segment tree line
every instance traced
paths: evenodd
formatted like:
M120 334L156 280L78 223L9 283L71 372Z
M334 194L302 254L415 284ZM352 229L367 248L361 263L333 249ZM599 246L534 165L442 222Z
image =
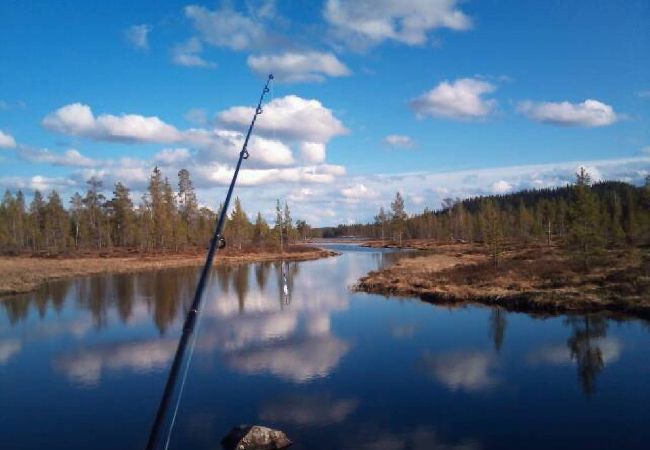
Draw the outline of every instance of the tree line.
M587 266L591 257L602 249L631 247L650 243L650 176L646 177L644 186L637 187L628 183L610 181L593 183L588 173L582 168L576 175L576 183L564 187L523 191L511 194L476 197L464 200L448 198L444 199L441 208L436 211L426 208L422 213L410 215L406 214L403 196L398 192L389 208L381 207L372 223L345 225L320 230L323 237L356 236L395 241L399 243L405 238L434 240L440 242L476 242L486 244L496 264L505 243L538 243L562 245L576 254Z
M115 182L110 199L104 195L102 181L94 177L87 181L87 189L83 196L78 191L71 197L67 209L58 191L53 190L46 196L36 189L30 203L26 204L25 195L19 189L15 194L7 189L0 205L0 252L5 254L34 253L60 253L81 250L110 250L115 248L142 251L181 251L194 247L205 247L211 238L221 206L217 211L199 205L189 171L183 169L178 172L177 192L159 168L155 167L150 176L147 189L137 206L133 201L130 189L120 182ZM236 198L224 230L224 237L229 244L241 250L246 247L276 247L282 249L287 245L308 237L310 226L303 220L293 221L288 204L276 201L275 219L273 224L268 224L259 211L252 222L243 208L240 199Z

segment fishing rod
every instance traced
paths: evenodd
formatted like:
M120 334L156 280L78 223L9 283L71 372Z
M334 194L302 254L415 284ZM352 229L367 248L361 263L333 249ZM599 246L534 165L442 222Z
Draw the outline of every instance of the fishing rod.
M274 75L269 74L245 138L233 176L211 240L205 263L202 269L191 307L186 316L182 332L155 419L151 429L146 450L157 450L171 398L172 399L176 383L188 343L193 334L202 302L203 293L213 260L217 250L225 247L225 241L222 235L223 228L227 218L227 212L231 198L243 160L248 159L249 155L247 148L248 143L258 115L262 114L262 104L265 94L270 91L269 85Z

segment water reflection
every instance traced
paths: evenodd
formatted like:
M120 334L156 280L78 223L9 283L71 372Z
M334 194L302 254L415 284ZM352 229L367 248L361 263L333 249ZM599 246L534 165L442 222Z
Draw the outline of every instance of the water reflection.
M384 430L377 430L373 426L363 430L355 437L353 442L340 447L347 449L388 450L477 450L483 448L478 441L471 439L463 439L457 442L451 442L443 438L432 428L428 426L420 426L413 429L400 433L394 433Z
M528 360L531 364L568 365L576 364L579 383L584 393L589 397L596 392L596 382L598 377L607 365L618 360L623 348L623 344L619 339L607 337L607 320L604 316L592 315L567 317L565 324L572 330L572 334L564 344L560 343L543 346L529 354Z
M276 262L214 267L206 292L190 379L171 448L212 448L233 424L257 421L275 423L295 438L297 449L472 449L483 448L519 448L530 443L525 438L534 432L544 436L537 448L550 448L569 433L596 429L614 401L622 406L616 411L628 426L626 433L650 439L646 425L637 423L647 408L645 379L649 369L648 325L630 320L624 328L599 315L558 317L545 320L504 310L474 307L448 309L407 299L390 299L350 292L348 286L368 272L399 257L399 253L341 249L347 252L341 257L311 262L282 264ZM50 443L59 444L60 429L74 429L86 442L73 441L66 448L88 447L88 441L104 448L140 448L169 368L184 315L195 289L198 270L195 268L102 276L52 283L33 293L0 302L0 403L16 405L18 412L0 420L0 435L17 436L8 447L42 448L42 442L26 443L32 435L22 412L42 424ZM123 437L114 441L95 438L96 431L121 417ZM511 411L512 401L535 408L539 422L522 419ZM504 419L486 426L483 411L493 411ZM581 445L597 447L597 435L581 434ZM589 396L601 395L602 402L588 402L579 388L568 393L564 386L579 387ZM511 433L511 426L527 428L520 439ZM44 404L57 405L57 415L41 407ZM509 436L495 445L495 435ZM567 407L559 420L555 411Z
M19 353L22 347L22 345L20 341L16 339L8 339L4 340L0 340L0 366L4 365L11 357Z
M437 355L424 352L421 357L420 363L431 377L444 385L451 391L463 390L471 392L489 389L498 382L494 372L496 365L496 360L493 355L487 352L471 351L459 351Z
M61 372L72 382L86 386L90 386L98 384L104 371L109 370L129 370L133 372L147 372L153 369L160 369L166 366L173 356L176 348L176 340L153 340L149 341L122 343L102 346L69 354L65 354L55 357L53 364L55 370Z
M491 310L490 316L490 331L494 345L495 351L500 352L503 345L505 335L505 331L507 324L506 314L500 307L496 307Z
M342 422L357 409L359 403L358 399L346 398L337 399L325 394L310 394L306 395L287 395L262 405L259 416L262 420L285 424L292 424L305 427L324 426Z

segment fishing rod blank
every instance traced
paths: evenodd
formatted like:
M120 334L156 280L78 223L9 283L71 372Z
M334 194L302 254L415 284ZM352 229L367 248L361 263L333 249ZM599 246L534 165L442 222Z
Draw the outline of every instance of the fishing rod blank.
M246 135L232 179L211 240L205 263L202 269L191 307L186 316L182 332L157 413L151 429L147 446L147 450L155 450L159 444L161 431L166 417L169 404L174 392L179 371L183 361L188 342L193 334L202 301L203 293L215 254L219 248L223 248L225 242L221 234L227 218L227 211L242 162L249 157L247 146L258 115L262 114L262 104L265 94L269 92L269 85L274 76L270 73L266 82Z

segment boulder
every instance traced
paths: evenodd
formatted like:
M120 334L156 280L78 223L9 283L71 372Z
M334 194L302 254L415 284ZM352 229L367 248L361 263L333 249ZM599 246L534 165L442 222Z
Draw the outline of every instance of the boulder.
M260 426L241 425L233 428L222 440L221 445L226 450L268 450L283 449L288 447L293 444L282 431Z

